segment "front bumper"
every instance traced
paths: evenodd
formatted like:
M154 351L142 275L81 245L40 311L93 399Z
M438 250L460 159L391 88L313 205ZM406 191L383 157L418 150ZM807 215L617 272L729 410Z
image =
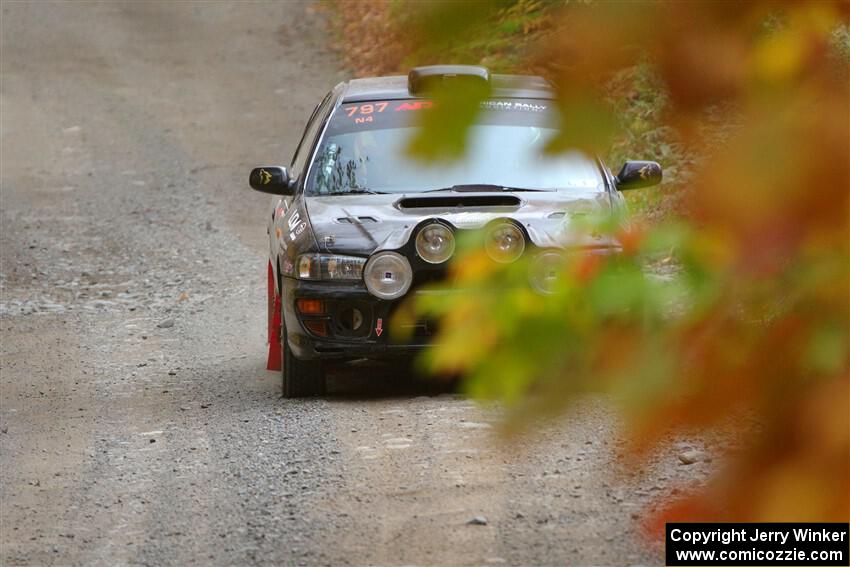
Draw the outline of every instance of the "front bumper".
M282 308L289 345L294 355L300 359L347 359L368 358L379 359L410 356L429 346L431 337L437 331L432 322L416 321L400 328L406 338L400 339L390 332L390 320L402 302L410 298L411 294L424 293L415 291L409 293L403 298L392 301L380 300L369 294L362 282L318 282L283 278ZM296 301L301 298L322 300L325 308L323 313L307 315L299 312ZM323 326L325 335L315 329ZM354 314L355 309L360 316Z
M326 359L387 358L412 355L428 347L437 331L434 321L417 320L402 324L396 321L392 330L389 324L401 304L420 294L452 295L452 290L426 290L428 283L438 281L444 276L444 269L414 269L414 285L405 297L391 301L381 300L370 294L362 281L341 282L301 280L283 277L282 309L290 348L298 359ZM325 307L323 314L305 315L298 312L297 301L302 298L323 300ZM619 247L600 247L580 249L586 254L619 254ZM362 317L362 325L356 329L347 324L352 309L357 309ZM322 322L325 326L323 334L309 324ZM392 331L400 331L404 338L397 338Z

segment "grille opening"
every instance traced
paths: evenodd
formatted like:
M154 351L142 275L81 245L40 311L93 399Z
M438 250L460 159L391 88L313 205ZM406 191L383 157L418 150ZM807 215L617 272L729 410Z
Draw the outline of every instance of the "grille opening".
M334 318L334 335L342 337L364 337L370 333L372 319L371 311L367 305L359 302L353 303L346 302L338 306Z
M358 330L362 328L364 323L364 317L361 311L355 308L348 308L341 311L339 315L340 319L339 323L341 328L349 332Z

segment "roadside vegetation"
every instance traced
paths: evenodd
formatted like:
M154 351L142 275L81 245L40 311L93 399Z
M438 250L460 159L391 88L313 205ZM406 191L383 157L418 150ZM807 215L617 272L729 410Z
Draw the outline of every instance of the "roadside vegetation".
M626 158L659 160L666 172L662 188L627 196L639 219L633 224L587 224L574 229L613 233L625 246L622 258L569 255L559 267L555 293L543 297L521 285L532 266L520 262L506 266L491 264L473 239L461 244L452 266L456 283L469 292L409 306L411 311L441 318L443 332L425 364L436 373L462 374L471 395L506 401L509 430L533 430L537 417L565 412L577 394L603 391L620 402L631 436L632 458L639 459L673 430L704 431L732 423L747 440L711 485L666 505L656 519L782 521L847 520L850 470L850 357L848 219L850 132L847 3L578 3L519 0L502 2L341 2L334 5L332 21L348 64L359 75L405 72L411 65L435 63L481 63L495 71L545 74L556 85L563 126L551 150L577 147L602 154L613 168ZM434 92L435 105L410 147L425 159L446 155L456 143L439 125L469 123L478 104L451 104L453 94ZM641 264L648 260L681 267L673 281L644 277Z

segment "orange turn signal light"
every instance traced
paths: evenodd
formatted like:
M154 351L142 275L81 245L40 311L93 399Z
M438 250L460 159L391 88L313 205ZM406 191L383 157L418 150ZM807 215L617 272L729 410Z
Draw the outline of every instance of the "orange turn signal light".
M307 330L318 336L327 336L327 326L325 321L318 320L307 320L302 322Z
M296 302L297 307L300 313L305 314L311 314L311 315L324 313L324 304L323 300L299 298Z

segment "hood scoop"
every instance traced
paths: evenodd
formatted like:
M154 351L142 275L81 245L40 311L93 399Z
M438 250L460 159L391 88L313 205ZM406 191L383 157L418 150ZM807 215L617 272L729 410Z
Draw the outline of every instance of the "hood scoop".
M514 195L436 195L434 196L425 196L407 197L398 201L397 206L400 210L435 208L445 209L460 208L486 208L490 207L513 208L518 208L522 201Z

